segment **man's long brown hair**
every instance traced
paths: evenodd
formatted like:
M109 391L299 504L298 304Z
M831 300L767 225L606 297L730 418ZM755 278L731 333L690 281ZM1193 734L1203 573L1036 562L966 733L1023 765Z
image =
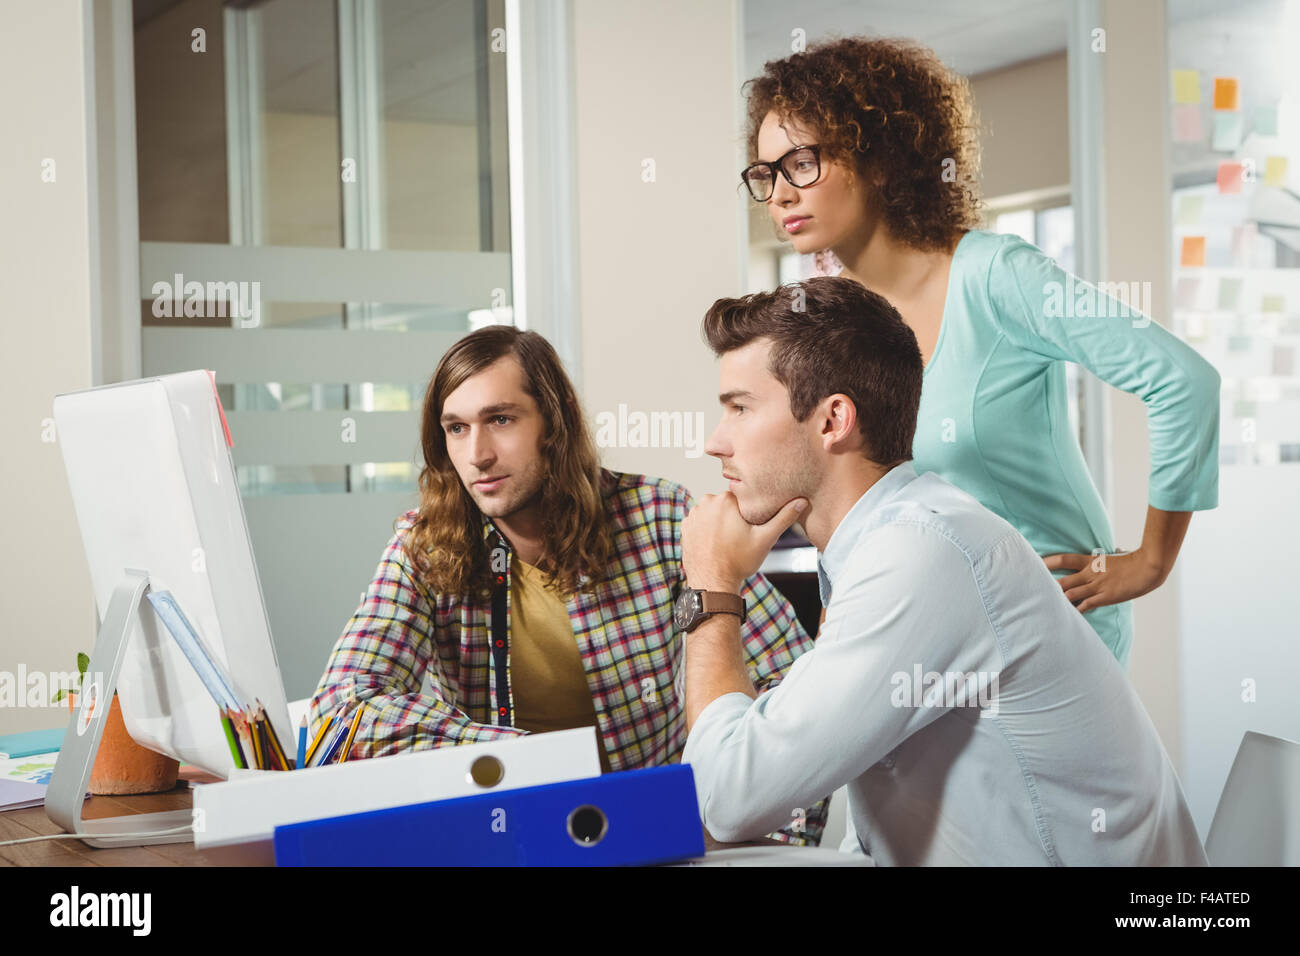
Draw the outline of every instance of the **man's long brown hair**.
M470 378L505 356L514 356L522 367L526 392L534 399L545 421L539 452L544 458L544 476L537 503L544 530L543 551L537 565L552 588L569 595L604 579L613 548L612 531L603 498L599 457L577 394L551 344L538 333L503 325L491 325L461 338L441 359L427 389L422 411L421 438L425 465L418 478L421 498L418 516L402 541L420 576L433 594L464 595L489 592L492 580L482 512L464 486L449 457L441 417L446 398Z

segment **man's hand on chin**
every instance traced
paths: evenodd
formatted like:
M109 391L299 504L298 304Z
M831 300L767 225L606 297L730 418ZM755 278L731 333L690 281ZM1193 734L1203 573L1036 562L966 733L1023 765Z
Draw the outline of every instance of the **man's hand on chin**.
M745 580L757 572L764 558L784 531L791 526L807 506L807 499L800 497L788 502L767 522L757 525L750 524L741 516L736 497L729 491L720 495L705 495L687 515L682 525L682 560L688 586L704 590L739 593Z

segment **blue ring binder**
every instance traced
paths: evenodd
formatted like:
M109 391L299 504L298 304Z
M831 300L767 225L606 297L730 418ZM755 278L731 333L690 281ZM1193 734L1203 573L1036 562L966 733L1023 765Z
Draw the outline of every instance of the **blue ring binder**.
M539 786L487 792L468 797L410 805L275 827L273 840L278 866L580 866L643 865L673 862L704 856L705 846L693 775L689 765L675 764Z

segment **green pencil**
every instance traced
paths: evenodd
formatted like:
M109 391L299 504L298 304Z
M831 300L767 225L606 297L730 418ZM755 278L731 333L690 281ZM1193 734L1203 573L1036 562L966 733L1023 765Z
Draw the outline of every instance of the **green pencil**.
M232 725L229 718L223 712L221 717L222 725L230 747L235 766L241 769L246 769L245 765L239 750Z

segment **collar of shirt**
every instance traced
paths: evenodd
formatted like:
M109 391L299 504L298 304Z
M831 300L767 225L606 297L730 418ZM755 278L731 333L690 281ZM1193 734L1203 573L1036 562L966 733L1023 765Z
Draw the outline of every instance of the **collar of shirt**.
M837 526L827 543L826 550L818 555L818 583L822 606L828 605L834 582L857 542L870 514L876 509L891 499L917 476L914 466L909 460L895 466L867 490L850 509Z

